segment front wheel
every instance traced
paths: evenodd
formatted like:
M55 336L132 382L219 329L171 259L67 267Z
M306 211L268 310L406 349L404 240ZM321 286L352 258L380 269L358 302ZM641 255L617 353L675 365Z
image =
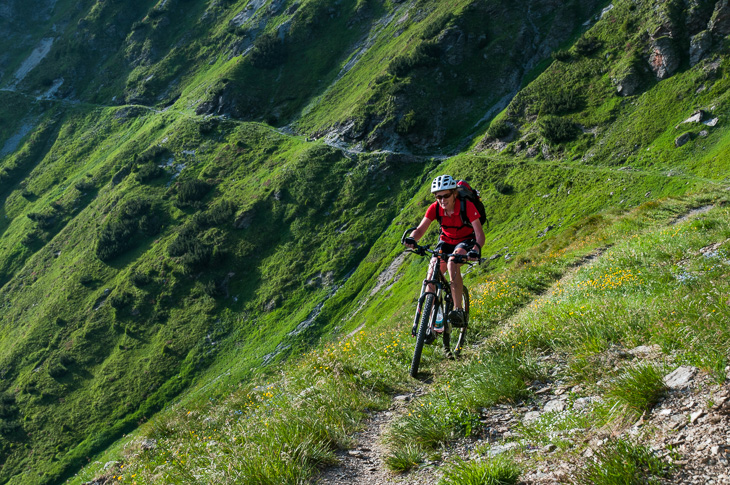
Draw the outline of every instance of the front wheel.
M410 370L410 375L415 378L419 369L422 351L427 338L427 333L430 326L430 321L434 314L433 310L434 302L434 294L427 294L425 296L421 312L421 320L417 335L415 348Z

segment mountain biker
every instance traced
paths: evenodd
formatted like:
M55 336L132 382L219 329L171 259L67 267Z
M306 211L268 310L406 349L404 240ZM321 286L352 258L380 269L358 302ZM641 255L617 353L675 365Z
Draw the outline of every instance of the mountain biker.
M436 197L436 201L429 206L424 217L418 226L403 243L409 248L414 249L418 241L425 233L432 222L440 216L441 230L438 244L436 250L444 254L453 254L466 255L469 260L478 260L485 240L478 210L471 201L466 200L466 209L467 219L472 225L466 225L462 220L460 212L461 208L457 194L457 181L449 175L440 175L434 179L431 185L431 192ZM463 285L460 267L464 263L456 263L453 256L447 261L440 260L440 269L442 273L448 272L454 304L454 308L447 317L449 322L455 326L463 326L465 318L462 301ZM430 268L435 268L435 263L433 259ZM432 278L433 274L430 269L428 279Z

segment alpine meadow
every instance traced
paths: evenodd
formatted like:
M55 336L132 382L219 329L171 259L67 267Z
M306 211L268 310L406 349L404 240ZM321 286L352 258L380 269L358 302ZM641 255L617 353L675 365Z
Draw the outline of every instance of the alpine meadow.
M730 484L730 2L724 0L176 0L4 0L0 5L0 484L74 484L587 484ZM437 342L423 348L418 376L409 375L416 340L410 334L429 260L407 252L400 240L434 202L430 181L446 173L478 189L487 213L482 263L462 266L470 297L466 347L455 360ZM434 246L440 234L435 223L420 243Z

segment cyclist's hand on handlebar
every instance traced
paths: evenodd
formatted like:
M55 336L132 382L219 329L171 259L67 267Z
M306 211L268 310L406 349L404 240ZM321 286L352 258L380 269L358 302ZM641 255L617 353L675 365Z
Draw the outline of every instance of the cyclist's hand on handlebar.
M479 260L480 258L480 252L473 249L467 253L468 260Z
M410 249L414 249L416 247L417 243L415 239L411 237L407 237L403 239L403 244Z

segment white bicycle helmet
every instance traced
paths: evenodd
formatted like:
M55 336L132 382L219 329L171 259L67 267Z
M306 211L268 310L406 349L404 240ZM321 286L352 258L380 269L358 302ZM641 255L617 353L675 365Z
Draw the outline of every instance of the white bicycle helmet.
M455 189L457 188L457 182L449 175L440 175L433 180L431 187L431 193L434 193L440 191Z

